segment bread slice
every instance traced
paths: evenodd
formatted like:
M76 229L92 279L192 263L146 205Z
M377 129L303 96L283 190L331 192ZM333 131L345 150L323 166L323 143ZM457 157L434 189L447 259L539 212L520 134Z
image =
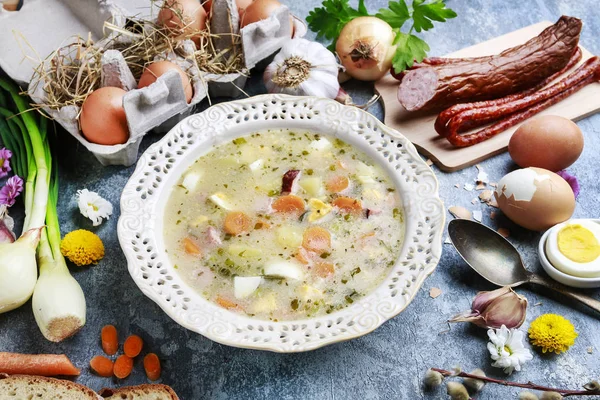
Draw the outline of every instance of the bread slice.
M106 388L102 389L99 393L106 400L179 400L179 398L172 388L166 385L160 384L144 384L136 386L131 386L112 389Z
M52 400L56 399L67 400L101 400L102 398L92 390L85 386L70 381L46 377L23 375L12 375L0 374L0 400L27 400L31 399L42 400Z

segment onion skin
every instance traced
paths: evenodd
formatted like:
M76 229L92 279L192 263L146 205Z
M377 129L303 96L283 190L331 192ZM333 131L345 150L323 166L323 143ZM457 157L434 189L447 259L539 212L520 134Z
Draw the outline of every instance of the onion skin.
M395 35L391 26L381 19L374 17L357 17L344 26L336 43L336 51L347 73L355 79L366 81L374 81L383 77L391 68L393 56L396 50L396 46L392 45Z

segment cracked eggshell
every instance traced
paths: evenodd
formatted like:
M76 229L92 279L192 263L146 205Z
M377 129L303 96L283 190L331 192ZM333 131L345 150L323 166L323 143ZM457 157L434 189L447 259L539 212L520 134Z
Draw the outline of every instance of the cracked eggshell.
M544 169L532 167L513 171L502 178L499 182L494 194L500 208L508 218L517 224L525 228L536 231L541 231L567 220L572 216L575 206L575 198L569 185L563 178L552 172Z

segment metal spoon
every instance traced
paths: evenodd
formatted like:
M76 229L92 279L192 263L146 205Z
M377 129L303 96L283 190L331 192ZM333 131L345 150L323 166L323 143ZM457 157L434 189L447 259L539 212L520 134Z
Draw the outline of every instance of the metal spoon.
M457 251L470 267L488 281L499 286L509 286L514 287L528 283L546 287L555 291L567 297L577 300L600 313L600 301L588 296L577 293L566 286L547 278L528 271L525 267L522 259L517 249L500 234L480 223L464 219L456 219L449 222L448 230L450 239Z

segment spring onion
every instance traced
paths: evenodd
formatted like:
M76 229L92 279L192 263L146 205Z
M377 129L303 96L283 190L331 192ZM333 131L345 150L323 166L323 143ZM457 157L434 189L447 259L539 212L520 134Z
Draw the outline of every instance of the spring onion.
M60 341L76 333L85 323L86 306L82 289L70 273L60 250L60 230L56 207L58 196L58 175L55 161L53 166L49 142L46 131L47 120L43 117L38 121L34 112L30 111L25 98L19 95L17 87L11 82L0 78L0 88L4 90L4 94L0 90L0 113L6 120L6 124L0 124L0 136L5 145L12 151L15 158L14 169L17 174L26 178L24 202L26 213L22 236L13 243L0 244L0 313L19 307L33 295L32 303L35 319L43 335L50 341ZM11 112L8 108L13 108L17 113ZM38 265L40 272L38 280L37 273ZM11 103L5 95L12 99Z

